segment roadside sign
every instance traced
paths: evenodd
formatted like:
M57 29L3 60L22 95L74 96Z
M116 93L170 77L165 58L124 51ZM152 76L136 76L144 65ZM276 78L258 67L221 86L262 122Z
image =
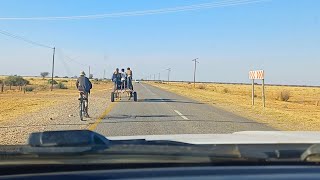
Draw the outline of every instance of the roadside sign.
M265 107L265 84L264 80L265 80L264 74L264 70L256 70L254 71L249 71L249 79L252 80L252 106L254 106L255 102L255 80L262 80L262 99L263 107Z
M254 71L250 71L249 74L249 79L254 80L255 79L259 79L260 80L264 79L264 70L258 70Z

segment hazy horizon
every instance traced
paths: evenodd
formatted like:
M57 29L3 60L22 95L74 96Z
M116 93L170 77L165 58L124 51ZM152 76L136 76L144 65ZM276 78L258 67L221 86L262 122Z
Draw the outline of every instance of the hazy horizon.
M88 73L89 64L94 77L102 78L105 69L106 79L110 77L115 68L123 68L132 67L136 79L145 78L150 75L156 74L156 80L159 72L163 80L167 79L167 68L172 68L170 80L193 81L193 64L192 59L199 58L197 73L197 81L214 82L249 83L248 74L250 70L265 70L267 84L299 85L320 85L320 43L320 1L311 1L269 0L244 4L220 7L214 7L195 10L169 13L149 14L136 16L110 17L98 19L46 20L6 20L5 17L43 17L70 16L129 12L142 11L219 2L228 3L228 1L192 0L153 1L141 0L134 1L126 0L121 2L113 0L109 1L40 1L33 0L27 1L12 0L3 2L0 8L0 29L36 42L52 47L56 47L55 76L76 76L81 71ZM47 71L51 73L52 63L52 49L36 46L17 39L0 34L0 45L1 49L0 64L0 74L6 75L39 76L41 72Z

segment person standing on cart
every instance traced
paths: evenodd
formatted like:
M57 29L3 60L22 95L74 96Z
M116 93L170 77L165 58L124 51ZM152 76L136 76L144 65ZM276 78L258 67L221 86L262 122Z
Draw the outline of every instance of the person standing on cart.
M127 88L127 84L126 86L127 82L126 84L127 79L127 75L125 71L125 69L121 69L121 90L123 90Z
M114 83L114 91L118 89L119 89L119 87L121 84L121 75L118 68L117 68L115 72L114 72L112 76L112 80Z
M128 66L127 71L127 83L128 89L133 90L132 81L132 71Z

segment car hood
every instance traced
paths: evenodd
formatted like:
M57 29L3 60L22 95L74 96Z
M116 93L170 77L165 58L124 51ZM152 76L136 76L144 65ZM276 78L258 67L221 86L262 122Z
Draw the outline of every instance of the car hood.
M244 131L240 132L236 132L231 134L186 134L164 135L152 135L130 136L120 136L106 137L110 140L136 140L143 139L147 141L153 141L160 140L173 141L192 144L313 144L320 143L320 132L314 132L280 131Z

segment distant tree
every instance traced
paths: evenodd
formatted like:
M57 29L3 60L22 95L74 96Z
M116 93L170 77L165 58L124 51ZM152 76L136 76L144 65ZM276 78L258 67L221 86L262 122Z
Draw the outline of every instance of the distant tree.
M59 76L55 76L55 78L59 78Z
M93 74L89 74L89 79L93 79Z
M68 76L64 76L63 78L70 78Z
M11 86L19 86L28 85L29 83L29 81L24 79L20 76L15 75L13 76L9 76L4 79L5 86L6 85L10 86L10 90L11 88Z
M49 75L49 72L41 72L40 74L43 79Z

